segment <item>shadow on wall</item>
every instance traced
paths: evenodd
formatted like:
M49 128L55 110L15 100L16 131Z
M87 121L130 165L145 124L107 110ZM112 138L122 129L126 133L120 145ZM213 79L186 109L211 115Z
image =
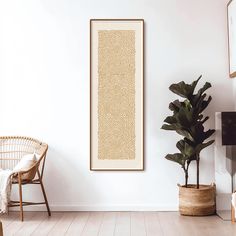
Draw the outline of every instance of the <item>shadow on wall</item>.
M95 176L92 176L93 172L89 172L92 174L88 176L89 168L89 159L87 155L84 159L84 155L78 152L73 154L72 152L67 154L62 151L57 150L53 148L49 148L46 170L44 178L46 189L48 189L48 195L49 201L56 205L57 204L63 203L67 202L69 206L71 201L75 205L83 204L84 201L88 204L90 196L94 197L95 195L98 202L101 199L98 186L96 185L96 181ZM73 196L79 196L79 199L73 199Z
M53 206L70 207L71 205L73 211L73 206L87 205L91 203L94 204L94 200L92 199L95 195L98 203L102 198L99 193L99 189L96 183L96 177L91 174L88 179L88 173L84 173L89 171L89 158L80 158L84 155L76 153L74 156L70 153L66 154L62 151L52 148L49 143L49 147L46 159L43 180L45 188L49 203L53 210ZM28 186L23 188L25 201L39 201L43 200L43 196L39 187L34 185L30 186ZM18 190L17 186L13 186L11 199L18 199ZM76 199L72 196L80 196ZM27 210L28 207L24 208ZM90 199L90 195L91 196L91 202Z

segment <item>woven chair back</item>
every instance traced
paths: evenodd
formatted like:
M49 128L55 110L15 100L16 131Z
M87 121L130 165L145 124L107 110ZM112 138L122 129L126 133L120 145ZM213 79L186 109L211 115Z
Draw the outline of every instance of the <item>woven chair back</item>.
M44 166L45 158L48 146L45 144L35 139L27 137L17 136L7 136L3 137L0 137L0 168L3 169L8 169L12 170L14 168L24 155L29 154L35 153L39 156L38 166L36 167L40 168L40 170L41 174L42 174ZM37 169L30 174L35 175Z

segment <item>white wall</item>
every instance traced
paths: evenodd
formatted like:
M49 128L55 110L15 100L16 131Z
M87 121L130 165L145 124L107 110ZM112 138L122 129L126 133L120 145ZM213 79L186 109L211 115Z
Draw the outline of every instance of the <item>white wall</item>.
M183 183L183 173L179 166L164 159L165 154L176 151L175 144L180 137L173 133L160 130L164 118L169 114L168 105L170 101L177 98L168 91L169 84L183 80L190 82L203 73L203 82L210 81L214 87L209 91L214 98L207 113L211 115L209 126L214 127L214 111L230 110L234 108L232 82L228 77L226 14L226 0L121 0L117 1L105 0L69 0L65 1L47 0L36 1L26 0L0 1L0 135L23 135L35 137L48 143L50 147L46 167L45 183L50 204L54 210L136 210L165 210L176 209L178 202L178 195L177 183ZM89 172L89 18L143 18L145 22L145 81L146 87L145 122L145 172ZM214 180L213 147L202 153L201 174L201 183L210 183ZM191 182L195 181L195 172L191 171ZM36 189L34 195L40 195Z

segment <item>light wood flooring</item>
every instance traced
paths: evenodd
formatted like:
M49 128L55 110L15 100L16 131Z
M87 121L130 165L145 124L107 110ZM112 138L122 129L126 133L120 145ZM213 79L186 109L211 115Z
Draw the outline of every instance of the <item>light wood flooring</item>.
M187 217L181 216L176 212L53 212L51 217L48 217L46 212L25 212L25 221L21 222L18 216L18 212L10 212L9 215L0 216L1 221L3 222L4 236L13 235L25 236L30 235L38 236L45 235L50 235L58 236L62 235L83 236L139 236L232 236L236 236L236 224L231 224L231 222L223 221L218 216L202 217Z

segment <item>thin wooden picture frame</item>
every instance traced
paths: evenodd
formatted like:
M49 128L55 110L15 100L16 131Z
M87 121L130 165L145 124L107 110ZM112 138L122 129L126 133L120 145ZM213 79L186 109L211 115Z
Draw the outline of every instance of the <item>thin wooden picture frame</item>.
M230 0L227 5L227 21L228 39L228 48L229 66L229 74L230 78L232 78L236 77L236 1L234 0Z
M90 170L95 171L144 171L144 19L91 19L90 22ZM134 28L138 30L134 32L135 38L135 65L139 66L135 70L135 142L135 155L134 159L107 159L105 158L99 159L98 150L98 123L97 114L99 109L97 108L98 106L98 68L101 63L98 63L98 50L100 43L98 43L98 31L111 32L117 30L126 33L126 31L133 31ZM140 104L136 104L138 100L136 94L140 94ZM137 84L142 85L137 90ZM137 119L137 110L138 110L139 119ZM136 146L138 142L140 145ZM137 136L139 139L137 142ZM136 155L138 156L136 160ZM137 154L139 150L139 154ZM106 152L104 152L106 156ZM138 129L138 136L137 132Z

